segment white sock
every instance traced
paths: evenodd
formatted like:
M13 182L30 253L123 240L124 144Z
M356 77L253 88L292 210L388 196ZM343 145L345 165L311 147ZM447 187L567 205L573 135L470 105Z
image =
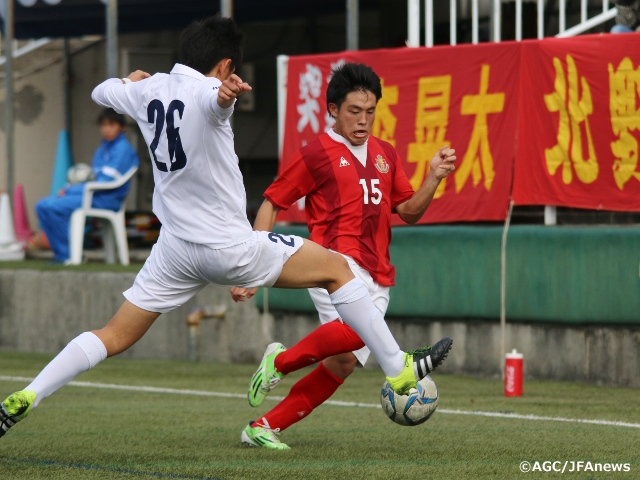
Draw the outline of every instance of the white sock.
M355 278L330 295L331 301L341 318L359 335L376 359L387 377L394 377L400 374L404 367L404 352L400 350L381 313L374 305L365 286L359 280Z
M85 332L74 339L55 357L25 389L32 390L36 393L36 399L32 408L36 407L40 401L71 381L79 374L94 367L107 357L106 347L96 335L90 332Z

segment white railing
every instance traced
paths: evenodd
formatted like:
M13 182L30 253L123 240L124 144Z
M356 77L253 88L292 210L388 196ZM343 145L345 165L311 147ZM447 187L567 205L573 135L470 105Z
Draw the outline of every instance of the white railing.
M35 40L30 40L23 45L19 47L17 41L13 42L12 54L12 58L18 58L29 53L38 49L50 43L52 41L48 38L43 38ZM6 56L2 55L4 56L0 56L0 65L4 65L6 61ZM6 51L2 53L6 55Z
M480 19L481 15L490 18L491 28L490 38L494 42L502 41L501 28L501 20L502 0L449 0L450 45L457 45L457 28L458 20L462 18L471 18L471 43L475 44L479 43ZM580 0L580 14L578 24L567 29L567 0L558 0L557 5L558 37L568 37L580 34L615 17L618 10L614 7L610 8L609 0ZM408 30L407 45L411 47L420 46L421 3L424 4L424 27L425 34L424 45L430 47L434 45L434 0L407 0L408 10ZM515 0L515 40L522 41L523 29L523 0ZM537 39L545 37L545 0L534 0L537 4ZM589 6L600 5L601 2L603 12L589 18Z
M617 14L617 8L614 7L595 16L569 29L563 31L557 34L556 37L563 38L575 36L585 32L596 26L614 18ZM608 3L607 1L602 3Z

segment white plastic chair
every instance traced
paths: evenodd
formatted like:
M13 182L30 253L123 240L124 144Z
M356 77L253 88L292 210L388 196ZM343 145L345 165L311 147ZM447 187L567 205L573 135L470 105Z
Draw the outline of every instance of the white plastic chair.
M84 189L82 206L74 211L71 217L69 231L70 257L66 264L76 265L82 262L86 217L98 218L102 224L106 263L115 263L115 247L117 246L119 260L122 265L129 265L129 256L125 223L125 209L126 197L123 201L119 211L91 208L94 191L116 189L132 178L138 167L133 167L116 180L108 182L87 182Z

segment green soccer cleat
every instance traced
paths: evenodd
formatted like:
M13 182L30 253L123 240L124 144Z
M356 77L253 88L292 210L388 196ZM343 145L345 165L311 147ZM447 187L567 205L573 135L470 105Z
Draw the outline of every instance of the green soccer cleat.
M410 389L416 387L416 383L427 375L443 362L451 348L453 341L450 337L445 337L429 348L429 346L414 350L405 352L405 364L404 368L400 374L393 378L387 377L388 383L395 392L402 395L407 395Z
M13 426L18 422L26 418L29 413L36 398L36 394L31 390L24 390L13 393L0 404L0 438Z
M259 367L253 376L249 384L248 397L249 403L252 407L256 407L260 405L272 389L277 386L285 375L277 371L274 365L275 357L286 349L281 343L273 343L268 345Z
M250 421L241 434L241 441L246 444L253 447L259 447L278 450L290 450L290 447L284 443L280 441L277 435L279 433L279 429L273 430L267 426L256 425L255 427L251 427L252 421Z

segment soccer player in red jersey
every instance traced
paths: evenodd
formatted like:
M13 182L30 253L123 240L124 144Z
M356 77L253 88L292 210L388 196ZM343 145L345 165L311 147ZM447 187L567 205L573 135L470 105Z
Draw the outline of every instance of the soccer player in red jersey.
M300 148L264 195L266 199L257 214L254 230L272 230L278 211L287 208L299 199L305 196L305 207L311 240L344 256L356 276L366 286L375 305L384 316L389 300L389 287L394 285L395 269L390 263L391 214L396 212L405 223L414 224L422 217L430 203L441 180L454 171L455 151L445 146L440 149L432 159L427 177L422 186L415 193L403 170L399 156L392 145L370 135L374 121L377 102L381 97L381 80L369 66L356 63L345 63L334 71L327 89L327 109L336 121L335 126L308 145ZM310 294L318 310L323 325L288 350L278 343L269 345L259 369L250 382L249 399L251 406L258 406L284 375L322 360L318 367L295 384L286 398L258 421L250 422L242 434L242 441L250 445L279 449L289 448L275 435L307 415L331 396L352 372L358 363L364 366L370 351L355 332L341 321L325 289L311 288ZM452 339L445 337L433 346L423 362L414 365L414 369L429 372L441 363L451 347ZM233 300L241 301L253 295L255 290L232 288Z

